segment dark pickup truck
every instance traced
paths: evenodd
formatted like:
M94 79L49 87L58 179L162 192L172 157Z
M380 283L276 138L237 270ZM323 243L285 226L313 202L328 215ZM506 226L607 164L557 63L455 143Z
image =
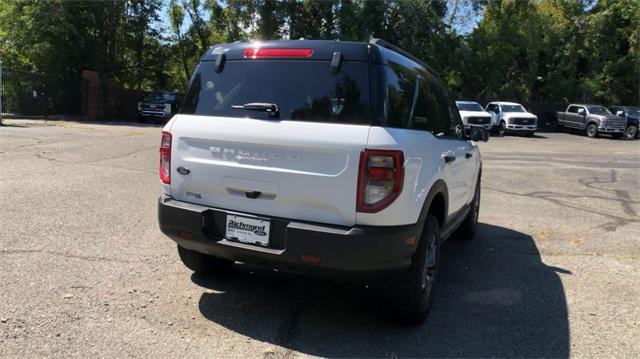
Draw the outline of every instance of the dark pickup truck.
M595 137L599 134L603 133L611 135L617 138L622 137L625 131L627 123L626 119L617 116L611 113L606 107L598 105L576 104L570 104L565 112L557 112L558 125L563 128L580 130L585 132L588 137Z
M178 94L172 92L160 91L154 91L147 96L141 99L138 103L138 120L141 122L166 122L176 113L179 108L180 103Z
M620 106L610 106L609 110L616 115L627 119L627 126L625 132L625 137L628 139L632 139L636 138L640 139L640 107Z

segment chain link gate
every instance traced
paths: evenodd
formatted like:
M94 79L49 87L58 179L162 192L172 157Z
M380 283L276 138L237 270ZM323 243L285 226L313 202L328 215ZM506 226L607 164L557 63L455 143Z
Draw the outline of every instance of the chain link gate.
M60 76L9 69L0 65L0 119L13 118L43 118L81 116L83 111L83 104L86 81L80 78L65 78Z

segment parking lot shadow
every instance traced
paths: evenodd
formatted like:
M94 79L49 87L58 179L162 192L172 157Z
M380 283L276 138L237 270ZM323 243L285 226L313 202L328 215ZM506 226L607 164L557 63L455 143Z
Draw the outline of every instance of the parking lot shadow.
M443 247L443 263L440 280L432 310L426 323L417 327L405 327L394 324L382 315L380 296L377 291L284 273L238 263L231 277L224 280L208 279L193 275L193 282L212 291L202 294L198 304L203 316L221 326L257 340L274 344L280 350L292 350L307 354L328 357L565 357L569 354L569 330L565 294L558 273L570 275L568 271L542 264L535 242L529 235L493 225L480 224L477 238L469 242L448 242Z

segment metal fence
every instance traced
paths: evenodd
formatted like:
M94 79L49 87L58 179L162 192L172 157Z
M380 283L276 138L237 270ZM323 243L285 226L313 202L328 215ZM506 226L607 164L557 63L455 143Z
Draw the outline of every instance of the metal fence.
M86 81L81 78L65 78L60 76L13 70L0 66L0 111L2 118L15 117L43 117L68 116L82 116L84 96Z

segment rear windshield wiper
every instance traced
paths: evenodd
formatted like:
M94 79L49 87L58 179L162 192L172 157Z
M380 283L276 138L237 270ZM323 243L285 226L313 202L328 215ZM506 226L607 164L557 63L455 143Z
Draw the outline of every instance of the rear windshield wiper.
M241 109L255 111L262 111L266 112L269 117L279 117L279 110L277 104L273 103L247 103L242 105L232 105L231 107L235 109Z

